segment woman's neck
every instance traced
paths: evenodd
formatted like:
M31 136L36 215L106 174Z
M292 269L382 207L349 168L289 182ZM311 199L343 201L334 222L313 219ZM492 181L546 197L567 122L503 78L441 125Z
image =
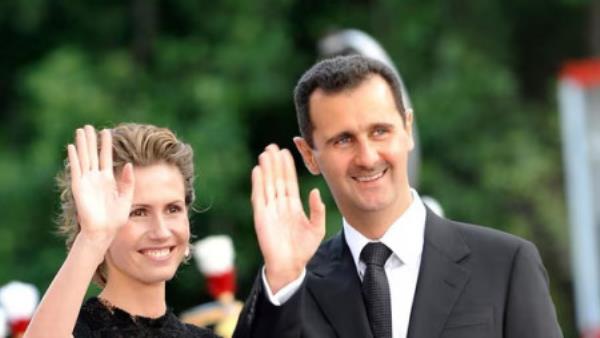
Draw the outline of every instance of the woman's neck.
M157 318L165 314L167 309L165 298L165 282L149 285L132 285L128 283L117 283L119 282L109 280L106 285L98 297L107 301L111 304L133 315L153 318Z

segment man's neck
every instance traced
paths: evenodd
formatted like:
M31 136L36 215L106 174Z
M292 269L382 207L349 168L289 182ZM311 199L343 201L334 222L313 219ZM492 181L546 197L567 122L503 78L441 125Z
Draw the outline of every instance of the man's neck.
M372 240L380 239L387 231L406 211L410 206L413 199L412 194L409 189L407 197L396 206L391 206L385 210L368 211L362 210L354 210L354 212L345 212L341 210L343 216L350 225L364 236Z

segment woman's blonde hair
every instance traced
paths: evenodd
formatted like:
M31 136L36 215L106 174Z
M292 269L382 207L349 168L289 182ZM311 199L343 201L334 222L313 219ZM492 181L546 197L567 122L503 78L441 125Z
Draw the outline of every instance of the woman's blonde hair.
M117 178L125 164L130 163L134 166L142 167L162 163L176 166L183 176L185 192L185 203L189 211L195 199L194 182L193 150L190 145L178 140L174 133L168 129L147 124L123 123L111 129L113 154L113 171ZM61 210L58 219L60 233L66 236L66 249L70 250L76 237L81 229L77 219L77 211L71 188L71 175L68 161L66 161L65 167L56 177L60 193ZM99 287L104 287L107 279L105 263L103 262L96 271L93 280Z

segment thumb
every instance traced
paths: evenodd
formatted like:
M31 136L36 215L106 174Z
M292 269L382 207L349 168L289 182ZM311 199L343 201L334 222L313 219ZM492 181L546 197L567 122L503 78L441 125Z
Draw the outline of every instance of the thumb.
M118 183L118 189L119 197L129 201L133 200L133 192L135 183L135 179L133 171L133 167L131 163L127 163L123 168Z
M315 187L309 194L310 221L312 226L324 230L325 226L325 219L326 211L325 206L322 201L319 190Z

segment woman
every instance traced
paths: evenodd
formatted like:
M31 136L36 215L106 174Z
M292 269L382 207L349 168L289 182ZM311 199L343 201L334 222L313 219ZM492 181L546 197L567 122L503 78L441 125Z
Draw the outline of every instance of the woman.
M178 140L170 130L148 125L122 124L111 130L103 130L99 133L100 144L98 149L97 134L93 127L87 126L76 131L75 145L68 145L68 164L58 179L61 190L61 231L67 235L68 256L46 292L26 332L26 337L215 337L210 331L180 322L165 304L165 283L173 277L179 265L189 254L189 242L190 236L188 211L194 200L193 177L193 154L190 146ZM92 279L102 288L100 294L81 304Z

